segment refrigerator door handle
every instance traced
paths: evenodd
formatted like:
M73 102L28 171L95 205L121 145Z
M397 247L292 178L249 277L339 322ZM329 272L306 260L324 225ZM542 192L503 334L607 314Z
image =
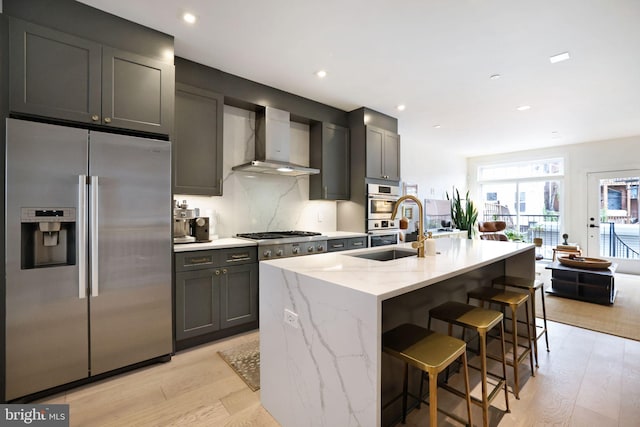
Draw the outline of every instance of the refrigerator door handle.
M98 268L99 248L98 240L99 218L98 212L99 198L99 185L98 176L91 176L90 197L90 227L91 249L91 296L96 298L99 294L99 272Z
M87 281L87 229L86 220L87 216L86 209L87 205L86 194L86 185L87 179L86 175L78 175L78 209L77 220L78 256L78 281L79 285L78 294L79 299L83 299L86 298Z

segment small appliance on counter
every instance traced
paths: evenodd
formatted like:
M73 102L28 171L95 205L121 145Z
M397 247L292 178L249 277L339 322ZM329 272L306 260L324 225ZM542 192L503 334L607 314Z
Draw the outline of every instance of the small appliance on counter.
M190 224L191 226L191 236L195 238L195 243L211 242L210 236L209 223L209 217L197 217L192 219Z
M173 238L174 244L195 243L197 239L192 235L191 226L192 220L196 219L199 215L199 208L189 209L185 199L181 204L174 200L174 205L173 214L174 218L173 231ZM198 218L201 219L207 219L207 235L208 233L208 218Z

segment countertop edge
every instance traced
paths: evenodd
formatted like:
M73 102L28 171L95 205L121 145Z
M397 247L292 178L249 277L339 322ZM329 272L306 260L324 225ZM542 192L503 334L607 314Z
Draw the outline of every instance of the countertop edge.
M223 238L213 240L210 242L181 244L174 244L173 249L174 254L175 253L205 250L222 249L238 247L253 247L258 246L256 242L250 240L237 238Z

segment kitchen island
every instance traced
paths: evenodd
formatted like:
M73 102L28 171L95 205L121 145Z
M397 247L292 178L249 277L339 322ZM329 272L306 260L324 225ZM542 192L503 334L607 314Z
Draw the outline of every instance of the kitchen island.
M466 291L476 286L489 284L493 278L504 275L535 278L535 249L532 244L462 239L437 239L437 256L421 258L414 256L386 261L374 260L353 256L393 249L411 250L409 244L260 262L260 307L261 403L282 426L378 426L393 423L399 414L397 406L382 407L397 393L397 367L381 350L381 334L405 321L426 326L429 308L448 300L466 301Z

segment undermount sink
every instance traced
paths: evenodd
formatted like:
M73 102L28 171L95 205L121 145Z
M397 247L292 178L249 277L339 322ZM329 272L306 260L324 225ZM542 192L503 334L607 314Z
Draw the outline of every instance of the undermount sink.
M349 255L355 257L362 258L379 261L387 261L399 259L412 256L417 256L417 251L412 250L394 249L386 250L371 252Z

